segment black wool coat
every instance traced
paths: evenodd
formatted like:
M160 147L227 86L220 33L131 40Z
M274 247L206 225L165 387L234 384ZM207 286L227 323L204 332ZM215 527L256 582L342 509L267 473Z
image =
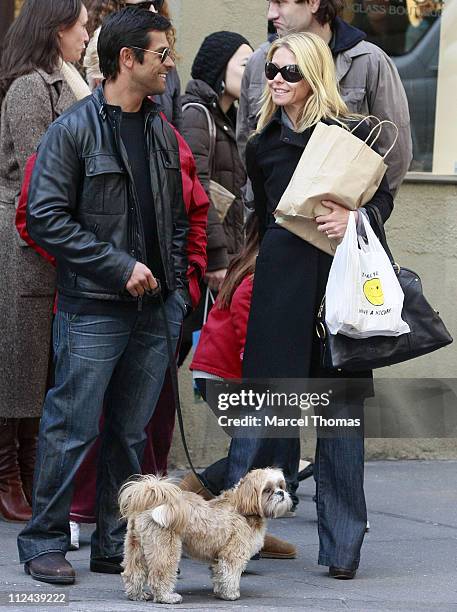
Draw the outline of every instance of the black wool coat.
M247 172L252 183L255 201L255 212L259 218L263 237L256 265L253 295L249 320L243 366L243 378L301 378L334 376L335 372L324 371L320 365L320 346L315 330L316 314L324 295L332 257L274 223L273 213L290 180L313 131L313 127L299 134L281 123L281 116L278 112L265 128L250 139L246 151ZM393 199L385 177L368 206L378 207L384 222L389 217L393 207ZM370 130L362 124L354 134L364 139ZM340 372L340 376L355 377L347 373Z

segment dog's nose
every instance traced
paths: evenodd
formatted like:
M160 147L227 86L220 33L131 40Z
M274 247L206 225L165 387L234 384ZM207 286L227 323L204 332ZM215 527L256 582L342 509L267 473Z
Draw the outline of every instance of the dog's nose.
M276 493L276 495L280 496L282 500L283 498L284 500L284 491L282 490L278 490Z

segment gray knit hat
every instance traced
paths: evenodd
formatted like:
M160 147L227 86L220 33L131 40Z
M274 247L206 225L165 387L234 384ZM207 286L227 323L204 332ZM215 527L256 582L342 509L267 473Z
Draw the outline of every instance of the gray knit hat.
M222 92L222 82L224 78L228 62L240 47L244 44L251 46L247 39L240 34L227 31L220 31L209 35L204 40L194 60L191 72L192 78L202 80L212 87L219 96Z

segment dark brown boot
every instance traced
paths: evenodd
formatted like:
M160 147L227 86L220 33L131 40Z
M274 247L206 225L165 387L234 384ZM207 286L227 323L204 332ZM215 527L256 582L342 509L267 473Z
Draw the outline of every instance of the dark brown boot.
M19 418L18 435L18 459L22 484L25 496L29 504L32 505L32 499L33 481L37 446L40 418Z
M31 517L31 508L25 497L20 476L17 451L18 447L17 435L18 425L18 419L0 419L0 514L4 519L12 521L28 521Z
M25 573L30 575L36 580L53 584L73 584L75 581L75 572L71 564L65 558L64 553L50 552L41 555L24 564L24 569Z

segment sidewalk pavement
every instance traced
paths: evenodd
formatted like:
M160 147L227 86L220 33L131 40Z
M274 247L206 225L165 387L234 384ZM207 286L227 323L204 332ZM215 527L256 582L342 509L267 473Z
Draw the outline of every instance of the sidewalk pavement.
M302 482L299 491L301 500L296 517L270 521L270 532L297 544L299 553L296 560L267 560L251 561L241 581L241 598L236 602L226 602L213 598L207 566L189 559L183 559L177 589L183 596L183 603L177 606L128 601L123 594L120 576L91 573L88 568L90 525L83 526L81 549L67 554L77 572L77 584L63 589L37 582L25 575L17 560L16 537L21 525L0 521L0 610L52 610L128 612L156 609L197 610L215 610L284 611L297 609L343 611L437 611L442 612L457 611L457 461L382 461L366 463L366 493L371 530L366 536L362 552L361 564L356 578L351 581L338 581L327 576L326 568L316 564L318 542L314 505L312 501L313 487L312 479ZM9 594L25 593L67 593L69 606L57 604L52 606L7 604Z

